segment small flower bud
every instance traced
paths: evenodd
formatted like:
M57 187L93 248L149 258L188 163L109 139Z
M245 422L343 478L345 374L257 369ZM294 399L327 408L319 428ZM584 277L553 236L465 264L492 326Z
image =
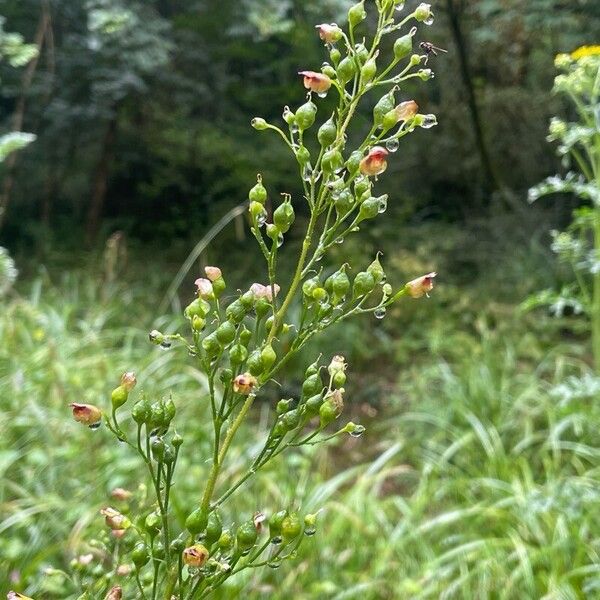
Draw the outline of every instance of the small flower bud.
M163 343L164 339L164 335L160 332L158 330L154 329L148 334L150 342L151 342L157 345L161 345Z
M354 77L356 70L356 65L354 61L351 57L346 57L341 60L337 67L337 76L339 81L344 85Z
M173 446L175 449L179 448L183 444L184 440L182 436L180 435L181 434L175 433L172 438L171 442Z
M404 287L412 298L419 298L429 293L433 288L433 280L437 275L434 271L428 274L417 278L408 282Z
M362 1L354 5L349 9L348 14L348 21L351 27L355 27L365 19L367 15L364 6L364 0L360 0Z
M137 382L136 376L133 371L129 371L122 374L120 382L121 386L125 388L128 392L132 390L135 386Z
M341 29L335 24L320 24L315 26L318 30L320 39L329 44L332 44L340 40L343 34Z
M367 155L362 160L360 164L360 170L364 175L371 176L379 175L385 171L387 167L386 157L388 156L388 151L384 148L380 146L374 146L369 151Z
M105 517L105 522L108 527L112 530L123 530L128 528L132 525L128 518L123 515L118 511L111 507L107 507L100 510L100 514Z
M99 426L102 416L102 412L94 405L75 403L71 403L70 406L72 410L73 417L76 421L88 426L91 428L95 428Z
M396 60L400 60L411 54L413 46L413 37L416 32L416 27L407 34L397 39L394 43L393 51L395 56Z
M126 403L129 393L127 389L124 386L120 385L112 391L111 396L111 400L112 406L115 410L119 408Z
M253 520L250 520L240 525L237 530L236 535L236 539L239 547L242 551L252 548L256 542L258 535L256 527Z
M234 392L243 395L250 395L257 384L256 378L250 373L245 373L237 376L234 380L232 386Z
M201 298L205 300L209 300L214 298L214 295L211 282L207 279L203 278L199 278L195 280L195 284L197 288L197 295Z
M335 140L337 135L337 129L332 115L329 119L322 124L318 131L317 136L319 142L323 147L327 147L331 145Z
M264 130L268 128L268 125L264 118L256 117L252 119L251 124L253 128L260 131L260 130Z
M201 544L197 543L190 547L184 549L182 554L183 558L183 562L187 565L191 567L197 568L201 567L205 564L209 557L209 553L205 546Z
M353 297L358 298L365 295L370 293L374 289L375 285L375 280L372 274L367 271L361 272L356 275L353 285Z
M273 212L273 219L274 223L281 233L287 233L294 221L295 217L295 213L291 202L288 196L284 202Z
M350 434L353 437L360 437L365 431L365 427L359 424L357 424L350 422L344 426L343 431Z
M415 10L414 17L416 21L423 22L429 26L433 21L434 15L431 9L431 5L427 3L421 3Z
M317 111L317 106L310 100L299 107L296 113L296 121L298 126L301 131L305 130L311 127L314 123Z
M210 282L214 282L218 279L222 278L222 273L220 268L212 266L206 266L204 270L207 277Z
M331 79L323 73L311 71L300 71L298 74L303 76L303 83L305 88L319 95L325 95L331 86ZM298 115L296 115L296 120L298 120Z
M206 528L208 522L208 518L206 514L202 508L197 508L186 518L185 525L186 529L193 535L196 535L201 532Z
M434 76L433 71L430 69L422 69L418 71L418 75L421 80L424 81L428 81L428 80L433 78Z

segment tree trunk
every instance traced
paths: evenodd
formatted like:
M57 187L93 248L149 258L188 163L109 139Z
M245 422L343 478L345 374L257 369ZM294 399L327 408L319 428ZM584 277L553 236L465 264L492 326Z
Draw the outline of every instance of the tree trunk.
M51 20L49 6L46 0L42 0L42 8L34 41L38 51L36 56L29 62L23 74L21 86L21 92L17 101L12 120L12 131L21 131L24 123L26 104L26 96L31 84L37 68L43 44L46 37L51 26ZM15 174L19 153L15 151L7 157L4 165L5 174L0 195L0 229L4 222L15 180Z
M88 244L94 242L97 236L104 206L111 164L114 154L117 129L117 114L116 109L114 115L108 123L103 140L99 160L96 166L92 184L90 204L87 216L86 231L86 240Z
M467 102L477 149L487 186L492 191L498 191L501 187L491 160L483 130L482 122L478 106L472 77L468 59L468 51L465 37L463 33L460 21L462 10L456 6L455 0L446 0L447 11L452 37L457 50L460 74L467 94Z

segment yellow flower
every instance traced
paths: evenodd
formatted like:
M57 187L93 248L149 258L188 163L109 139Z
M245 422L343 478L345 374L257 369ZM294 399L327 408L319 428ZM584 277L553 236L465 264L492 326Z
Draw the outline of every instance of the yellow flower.
M600 45L586 45L580 47L571 53L571 56L574 60L578 60L585 57L590 56L596 56L600 55Z

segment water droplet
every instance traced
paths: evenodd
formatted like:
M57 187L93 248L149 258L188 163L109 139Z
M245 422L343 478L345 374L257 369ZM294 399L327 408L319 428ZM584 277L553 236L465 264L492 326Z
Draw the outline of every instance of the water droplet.
M432 25L434 21L434 17L432 14L431 16L427 18L427 19L423 21L425 25Z
M321 253L319 254L315 257L315 261L318 262L320 262L323 258L323 254Z
M374 313L375 318L382 320L386 315L386 308L384 307L382 307L375 310Z
M399 140L394 138L390 139L388 139L385 144L386 149L390 152L393 153L397 151L399 147Z
M384 197L379 200L378 209L378 213L380 214L384 213L387 209L387 199L388 198Z
M299 129L299 128L298 124L294 122L291 126L291 130L292 134L294 134L298 133Z
M399 12L403 10L404 8L404 2L400 2L395 6L395 10Z
M270 568L275 569L279 568L281 566L281 562L282 562L280 558L274 558L274 559L268 562L267 564Z
M342 244L344 242L344 238L342 237L340 237L335 240L336 245L337 244Z
M351 229L351 232L356 232L360 231L360 228L357 226L356 226Z
M305 181L311 181L313 173L313 171L312 166L308 163L306 164L305 164L302 170L302 179Z
M304 531L304 534L309 537L314 535L316 532L316 527L312 526L310 527L306 527Z
M277 238L277 246L278 248L282 246L284 242L284 237L282 233L279 233L278 237Z
M325 91L326 92L317 93L317 96L320 98L325 98L327 96L327 92Z
M172 345L170 341L166 341L166 340L162 342L159 347L163 350L167 350L171 348Z
M250 553L250 549L246 549L241 552L241 556L246 556Z
M101 425L101 421L97 421L99 422L94 423L90 425L89 424L89 429L93 430L94 431L99 429Z
M261 227L265 225L267 217L267 214L265 210L264 212L257 216L257 223L259 227Z
M189 346L188 351L189 356L197 356L197 352L195 348L190 347Z
M437 119L435 115L433 114L426 114L428 115L423 115L423 120L421 124L421 128L428 129L433 127L437 125Z
M282 115L283 119L287 122L287 118L292 114L290 109L288 105L284 106L284 107Z
M365 431L365 427L361 425L355 425L354 430L349 434L353 437L357 438L361 436Z
M271 544L276 545L278 545L282 543L282 537L280 536L274 536L271 540Z

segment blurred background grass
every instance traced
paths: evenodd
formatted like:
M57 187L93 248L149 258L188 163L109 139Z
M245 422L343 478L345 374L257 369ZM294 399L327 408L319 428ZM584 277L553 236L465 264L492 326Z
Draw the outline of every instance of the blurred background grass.
M269 512L287 504L310 511L323 507L317 535L305 542L296 561L232 581L220 597L327 598L578 599L600 597L598 382L591 372L587 323L575 315L523 310L522 302L543 288L559 289L570 279L550 254L548 230L563 225L576 203L571 199L526 207L525 189L559 168L544 138L547 119L560 106L549 94L555 53L592 41L599 28L600 6L591 1L450 0L433 4L438 18L428 39L451 51L432 65L437 75L431 87L402 90L439 118L440 126L400 148L380 186L391 194L389 211L358 239L344 244L351 264L363 267L381 249L388 280L397 284L435 268L441 275L431 300L395 306L382 321L364 318L331 331L291 366L283 383L285 395L294 395L302 381L294 378L316 353L344 353L350 364L346 416L367 425L367 433L275 461L229 506L226 523L261 509ZM192 294L192 283L202 264L219 264L232 290L264 278L260 256L243 235L243 219L228 226L203 256L163 315L157 310L176 272L194 244L223 213L244 199L258 169L264 173L270 192L296 191L287 160L272 139L253 132L247 124L254 114L275 119L286 102L293 107L303 97L295 71L318 67L324 55L312 25L342 18L348 2L337 0L235 2L4 0L0 5L6 28L39 45L41 55L32 74L0 64L0 112L9 130L24 102L23 129L37 133L37 141L2 168L2 196L8 207L0 234L21 274L0 305L0 593L16 588L38 599L76 598L76 590L60 571L102 531L98 512L115 486L137 486L140 465L102 429L92 434L69 419L68 402L104 404L121 371L135 369L142 388L155 397L173 394L187 439L174 502L182 521L205 475L209 443L201 373L175 349L165 353L147 344L151 328L173 331L182 325L179 308ZM270 399L264 399L230 458L228 475L239 473L265 430ZM293 257L298 239L283 247ZM367 124L368 106L357 127Z

